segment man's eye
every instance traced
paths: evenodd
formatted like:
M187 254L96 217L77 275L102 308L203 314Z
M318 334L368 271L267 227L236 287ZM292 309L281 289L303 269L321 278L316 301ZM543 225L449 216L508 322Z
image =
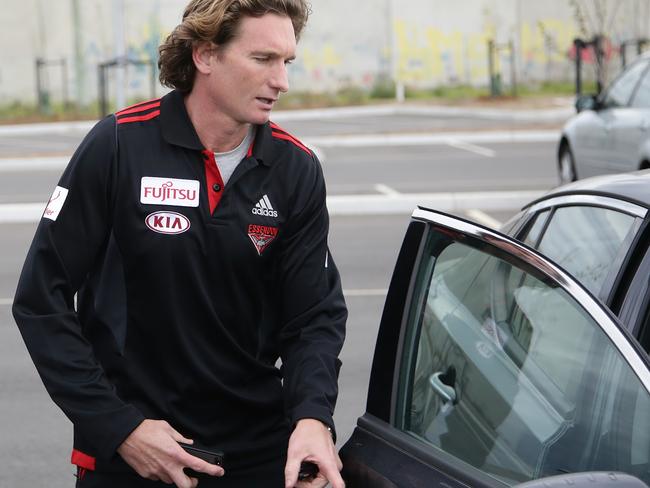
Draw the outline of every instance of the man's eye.
M269 58L267 57L254 57L254 59L258 62L264 62L268 61Z
M293 63L293 60L289 59L291 60L285 60L284 64L287 65L289 65Z

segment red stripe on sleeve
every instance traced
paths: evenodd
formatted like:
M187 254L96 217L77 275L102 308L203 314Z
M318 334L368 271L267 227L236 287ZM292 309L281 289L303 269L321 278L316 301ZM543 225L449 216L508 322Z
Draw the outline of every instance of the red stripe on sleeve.
M158 99L154 99L141 102L135 104L124 108L117 112L116 115L119 115L125 111L155 102L159 102L161 100L159 97Z
M96 458L86 454L76 449L72 449L71 463L82 468L89 470L94 471L96 466Z
M160 110L156 110L156 111L149 113L145 115L128 117L120 118L117 119L117 123L120 124L140 121L144 121L152 119L160 115Z
M126 109L116 113L116 116L120 116L134 113L143 112L147 110L152 108L159 107L161 102L157 101L150 104L139 106L134 108Z
M272 131L272 136L277 138L291 142L298 147L305 151L308 155L312 156L312 152L305 146L299 141L291 136L284 133L283 133Z

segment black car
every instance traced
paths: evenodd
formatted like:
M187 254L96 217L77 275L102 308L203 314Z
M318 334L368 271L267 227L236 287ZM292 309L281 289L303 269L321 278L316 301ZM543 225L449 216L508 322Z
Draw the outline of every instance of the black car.
M373 361L366 411L341 453L347 487L504 487L562 474L600 471L626 473L613 482L614 474L568 475L571 479L538 486L642 486L650 481L650 301L650 171L592 179L565 186L530 204L503 228L511 237L453 216L421 208L414 212L401 249L386 300Z

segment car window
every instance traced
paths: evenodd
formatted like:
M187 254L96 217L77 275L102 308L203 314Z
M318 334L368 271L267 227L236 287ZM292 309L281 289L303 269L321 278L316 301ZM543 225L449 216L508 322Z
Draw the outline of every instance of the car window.
M429 238L417 276L414 297L410 307L400 369L395 426L419 441L434 453L440 450L509 485L559 473L597 470L625 471L650 483L650 399L648 393L623 357L599 326L568 293L530 267L492 251L484 245L456 241L450 236L435 234Z
M508 235L512 235L512 232L519 223L526 212L525 211L521 211L511 217L504 223L500 226L498 230L503 233Z
M567 206L556 209L537 247L540 252L550 258L572 274L582 284L597 296L610 271L614 270L618 262L615 258L621 253L626 251L631 242L631 236L636 230L634 217L622 212L601 207L585 206Z
M544 228L549 214L550 214L550 210L547 209L538 213L527 226L527 228L523 234L519 238L526 244L534 248L537 246L539 239Z
M645 312L645 316L639 327L638 336L638 340L640 344L647 353L650 354L650 304L647 303L648 307ZM648 292L648 287L643 287L646 292Z
M603 104L607 107L622 107L627 106L635 86L641 75L647 67L647 62L643 61L636 63L632 66L613 82L608 91Z
M631 102L631 106L637 108L650 108L650 71L646 71L641 79L641 81L636 89Z

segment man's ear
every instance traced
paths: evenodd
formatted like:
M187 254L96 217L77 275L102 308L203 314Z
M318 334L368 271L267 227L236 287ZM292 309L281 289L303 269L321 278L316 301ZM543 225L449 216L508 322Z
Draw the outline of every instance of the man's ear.
M192 58L197 70L203 74L210 74L212 69L211 58L215 53L216 46L210 42L201 42L193 47L192 52Z

